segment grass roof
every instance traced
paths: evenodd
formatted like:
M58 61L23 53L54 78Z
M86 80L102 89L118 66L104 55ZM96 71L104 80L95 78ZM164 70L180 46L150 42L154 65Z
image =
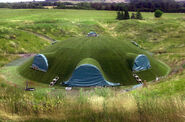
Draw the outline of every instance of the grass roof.
M135 59L137 55L141 54L145 54L149 58L152 68L146 71L139 72L138 74L142 79L147 81L155 79L155 77L163 76L167 74L169 70L168 66L150 56L147 51L141 49L134 45L129 41L125 41L121 40L108 36L101 36L97 37L74 37L67 40L60 42L55 43L57 44L52 45L43 51L41 52L46 56L48 60L49 66L48 72L46 73L35 71L29 68L32 64L33 58L21 66L20 65L19 71L21 75L32 80L45 83L49 83L56 75L60 77L60 81L65 81L69 79L77 65L86 63L93 64L97 66L108 81L117 83L118 82L123 85L127 85L136 84L136 82L132 75L132 67Z

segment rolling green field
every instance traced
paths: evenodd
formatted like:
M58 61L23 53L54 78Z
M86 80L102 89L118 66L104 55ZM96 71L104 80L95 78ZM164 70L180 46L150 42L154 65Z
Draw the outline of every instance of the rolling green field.
M22 10L1 9L0 14L3 16L0 20L1 42L1 47L0 54L6 58L5 54L14 53L30 53L37 52L45 46L48 45L46 41L44 42L36 36L30 33L27 33L21 30L28 30L49 36L50 37L57 40L65 40L70 37L74 37L85 36L88 32L93 30L99 34L115 36L127 41L133 40L140 44L143 48L152 52L158 57L166 63L172 66L171 64L176 64L176 60L177 58L181 60L184 55L184 39L184 14L172 13L165 13L162 18L158 19L154 18L153 13L142 13L144 20L131 20L119 21L115 20L116 16L116 12L112 11L98 11L92 10L90 11L82 10L32 10L28 9ZM16 51L12 49L16 47ZM32 42L37 41L37 44ZM159 56L158 53L163 53ZM25 39L24 37L30 37ZM167 59L171 58L171 60Z
M185 33L185 14L181 13L166 13L160 18L154 18L153 13L142 13L144 20L126 20L120 21L116 20L116 11L75 10L60 10L50 9L52 10L42 9L37 10L35 9L0 9L0 37L0 107L2 108L0 111L0 121L8 120L13 121L54 121L58 120L69 121L151 121L184 121L185 111L185 69ZM50 51L51 39L58 40L58 43L63 44L72 39L71 44L76 40L80 42L89 31L94 31L103 36L106 41L110 39L115 41L117 40L123 44L127 44L131 41L136 41L146 52L148 51L152 53L152 58L162 61L170 66L171 70L170 74L156 82L147 83L147 87L134 90L130 92L124 92L125 87L105 88L74 89L71 91L66 91L58 86L54 88L48 88L48 84L39 83L34 81L39 79L33 79L30 83L31 87L36 87L36 92L27 92L23 91L27 79L21 76L18 72L18 66L3 66L24 54L33 54L43 52L48 48ZM80 60L80 58L71 66L75 67ZM71 55L70 52L66 51L65 55ZM58 44L55 48L61 48ZM102 44L97 46L102 48ZM79 57L84 57L78 53ZM114 45L109 46L114 48Z

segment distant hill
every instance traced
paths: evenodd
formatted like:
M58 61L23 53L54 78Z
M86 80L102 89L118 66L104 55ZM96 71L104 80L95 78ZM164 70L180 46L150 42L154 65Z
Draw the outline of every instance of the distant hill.
M47 2L100 2L113 3L121 3L121 2L125 3L129 3L131 1L143 1L141 0L44 0ZM184 1L185 3L185 0L163 0L166 1L175 1L179 2Z
M185 0L174 0L178 2L183 2L184 1L185 3Z
M47 2L101 2L114 3L119 3L120 2L127 3L131 0L44 0Z

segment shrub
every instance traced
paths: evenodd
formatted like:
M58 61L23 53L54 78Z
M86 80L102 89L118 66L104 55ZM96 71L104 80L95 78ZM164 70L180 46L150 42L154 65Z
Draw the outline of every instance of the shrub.
M132 19L136 19L135 14L136 13L132 13L131 18Z
M123 11L118 11L117 14L117 19L119 20L123 20L124 18L124 16Z
M121 16L121 12L119 10L117 13L117 18L116 19L120 20Z
M126 17L125 16L122 10L120 13L120 20L122 20Z
M115 18L119 20L130 19L129 13L128 10L124 10L124 14L123 11L118 11L117 14L117 18Z
M124 13L124 19L130 19L129 13L127 9L125 9L124 11L125 15Z
M160 18L162 16L163 12L162 11L158 9L159 10L155 10L154 16L157 18Z
M140 12L141 11L137 11L136 15L136 19L138 19L142 20L143 18Z

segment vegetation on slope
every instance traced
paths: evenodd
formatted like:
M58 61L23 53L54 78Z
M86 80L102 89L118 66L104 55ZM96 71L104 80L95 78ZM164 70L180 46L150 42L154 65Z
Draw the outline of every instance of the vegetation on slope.
M13 32L18 32L17 28L20 29L30 30L41 33L62 41L73 36L85 36L91 29L101 35L106 34L113 36L123 41L128 41L128 43L132 40L136 41L141 47L152 52L154 57L163 61L172 67L172 75L168 78L163 79L160 81L150 85L146 88L134 91L131 93L126 94L116 87L116 89L105 88L92 90L94 95L89 96L89 90L86 97L86 92L78 92L78 90L73 89L72 91L66 92L61 89L45 89L39 88L34 92L24 92L22 87L18 88L9 87L10 83L8 81L16 82L20 83L16 87L23 85L25 79L23 80L19 77L9 77L12 70L7 70L5 76L0 75L0 96L0 104L1 108L0 115L0 120L14 120L18 121L25 120L40 121L55 120L94 121L124 121L145 121L184 121L184 104L184 87L185 81L184 75L185 39L184 31L185 25L185 21L184 14L173 13L165 13L160 19L156 19L153 17L153 13L142 13L144 20L133 20L119 21L115 20L116 16L116 12L108 11L102 11L66 10L33 10L29 9L25 10L20 10L0 9L1 18L0 19L0 27L7 27L13 29ZM15 57L12 55L5 56L1 52L0 62L7 63ZM62 28L67 33L63 36L59 36L63 33L57 28ZM16 68L13 68L13 74L17 73ZM44 31L47 27L47 26L51 26L45 33ZM180 68L183 72L178 74ZM69 22L65 24L64 19ZM7 77L11 80L6 81ZM109 106L109 103L115 106ZM17 48L14 48L16 53ZM68 33L73 32L72 35ZM38 47L38 53L40 48ZM41 85L41 87L47 87ZM76 97L73 95L79 95ZM31 51L30 53L35 53Z
M116 12L110 11L98 11L74 10L23 10L19 10L1 9L0 13L3 17L1 19L0 26L4 28L5 27L11 28L13 32L17 32L16 28L40 33L51 37L56 40L65 40L68 38L73 37L86 36L89 31L94 31L101 35L109 35L114 36L122 40L129 41L134 40L145 49L157 55L153 55L166 63L171 66L180 65L183 61L183 57L185 56L184 49L184 37L185 39L184 30L185 25L184 22L184 14L174 13L165 13L162 18L158 19L154 19L153 13L142 13L144 20L131 20L119 21L115 20L116 16Z
M7 63L5 62L15 58L19 56L20 55L15 55L18 54L33 53L37 53L49 44L49 42L38 37L34 35L24 32L20 30L15 29L12 27L0 26L0 34L1 32L0 39L0 58L1 56L0 65L1 66Z
M38 89L34 92L25 92L20 89L13 87L8 86L4 83L2 83L3 78L0 79L0 104L1 108L0 113L0 120L6 120L23 121L27 120L32 121L54 121L58 120L79 121L109 121L107 120L116 121L179 121L183 121L184 111L185 110L184 103L184 93L185 89L184 85L185 81L184 72L180 72L177 76L162 80L164 81L169 80L166 82L156 83L148 86L147 88L141 89L126 93L122 91L112 88L97 88L89 90L70 91L66 91L62 89Z
M3 28L11 28L13 32L18 32L17 28L18 29L29 30L43 34L59 40L65 40L70 37L77 36L85 36L88 32L92 30L96 32L101 35L110 35L121 40L130 42L132 40L136 41L141 47L155 54L153 56L163 61L172 67L173 70L184 65L184 58L185 54L183 51L185 47L184 42L185 35L183 34L184 30L184 14L170 13L165 13L163 17L159 19L155 19L153 16L153 13L142 13L144 20L133 20L119 21L115 20L116 16L116 12L110 11L100 11L70 10L29 10L31 9L23 10L25 9L19 10L1 9L0 12L3 17L0 22L0 26ZM5 55L1 53L1 57L0 62L6 63L11 60L12 60L13 56L11 55ZM21 36L16 35L21 41ZM40 46L34 49L40 50ZM19 52L17 48L15 48L15 52ZM34 54L35 52L30 51ZM72 34L68 33L72 32ZM4 52L7 50L3 50ZM72 66L75 67L76 65ZM65 34L62 33L65 32Z
M78 63L82 60L86 58L93 58L99 63L107 77L107 80L114 82L119 82L123 85L137 84L136 83L132 75L132 68L134 63L134 59L140 54L146 54L150 60L152 68L146 71L141 72L137 73L144 79L148 80L152 80L157 77L166 75L169 69L168 70L167 66L158 61L154 59L143 50L137 47L130 42L122 41L109 36L101 36L97 37L81 37L71 38L65 41L59 42L52 46L45 49L42 53L46 55L48 60L49 66L48 72L44 73L30 69L33 59L27 63L20 67L20 72L24 77L41 82L48 83L56 76L59 76L61 81L68 80Z

